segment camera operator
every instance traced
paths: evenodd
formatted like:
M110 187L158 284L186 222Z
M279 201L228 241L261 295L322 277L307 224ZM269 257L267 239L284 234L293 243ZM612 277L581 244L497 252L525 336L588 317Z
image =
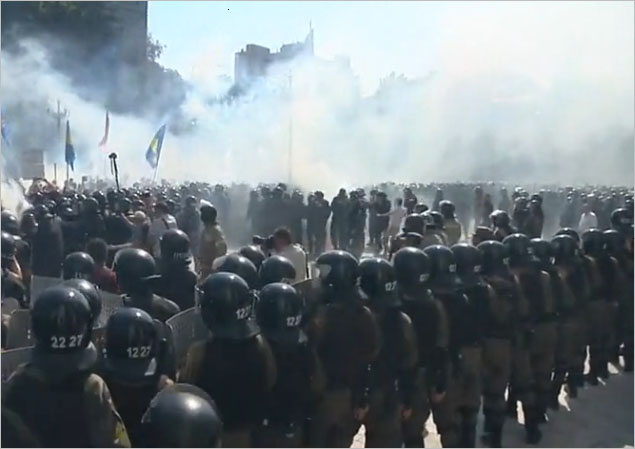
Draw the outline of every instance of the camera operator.
M278 227L272 235L265 239L259 236L254 236L253 243L260 245L263 251L267 256L276 255L282 256L290 260L293 264L296 272L296 277L293 282L298 282L308 278L308 264L307 255L300 245L294 244L291 232L286 228Z

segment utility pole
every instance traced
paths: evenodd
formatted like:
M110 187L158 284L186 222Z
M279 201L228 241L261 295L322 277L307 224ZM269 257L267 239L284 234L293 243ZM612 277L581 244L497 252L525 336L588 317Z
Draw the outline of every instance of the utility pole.
M288 148L288 184L290 185L292 181L292 156L293 134L293 105L292 82L292 73L293 72L289 71L289 78L288 76L289 84L290 105L289 112L289 125Z

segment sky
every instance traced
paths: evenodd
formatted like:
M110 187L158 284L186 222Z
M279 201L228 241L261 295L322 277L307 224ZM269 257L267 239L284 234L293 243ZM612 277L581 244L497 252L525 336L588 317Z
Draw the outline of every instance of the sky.
M304 40L311 23L315 31L315 51L318 56L328 59L341 55L348 57L365 93L371 92L382 78L394 71L410 77L419 77L439 69L473 73L503 67L507 70L517 67L539 81L548 79L564 65L575 71L614 72L613 64L631 65L625 79L632 84L633 16L633 2L380 2L333 2L287 1L229 2L149 1L149 32L167 46L161 59L163 65L177 69L186 78L204 78L225 74L233 77L233 54L249 43L256 43L277 50L282 44ZM630 58L608 59L612 52L602 50L603 44L616 50L630 49ZM607 53L607 61L587 59L583 48L596 47L590 54Z

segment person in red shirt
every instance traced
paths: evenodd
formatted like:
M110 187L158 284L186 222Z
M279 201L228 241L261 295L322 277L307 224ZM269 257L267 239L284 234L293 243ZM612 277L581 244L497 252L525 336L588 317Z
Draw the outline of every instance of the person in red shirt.
M118 286L115 272L106 266L107 253L108 249L105 240L98 238L88 240L86 251L95 260L95 271L94 276L95 284L103 291L114 293L118 293Z

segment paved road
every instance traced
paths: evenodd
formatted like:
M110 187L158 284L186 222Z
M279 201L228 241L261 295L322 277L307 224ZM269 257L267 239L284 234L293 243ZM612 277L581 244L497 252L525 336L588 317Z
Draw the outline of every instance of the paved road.
M634 389L633 374L618 373L615 368L611 367L612 376L605 382L596 387L588 386L579 392L578 398L570 400L564 392L560 396L561 407L558 412L548 411L550 421L542 426L543 438L539 447L634 447ZM519 406L519 422L506 421L504 430L503 447L537 447L527 445L524 440L523 417ZM426 423L427 435L425 439L425 447L440 448L441 444L432 419ZM356 436L352 448L364 448L364 431L363 427ZM479 439L484 417L480 414L478 423ZM483 447L479 440L478 447Z

